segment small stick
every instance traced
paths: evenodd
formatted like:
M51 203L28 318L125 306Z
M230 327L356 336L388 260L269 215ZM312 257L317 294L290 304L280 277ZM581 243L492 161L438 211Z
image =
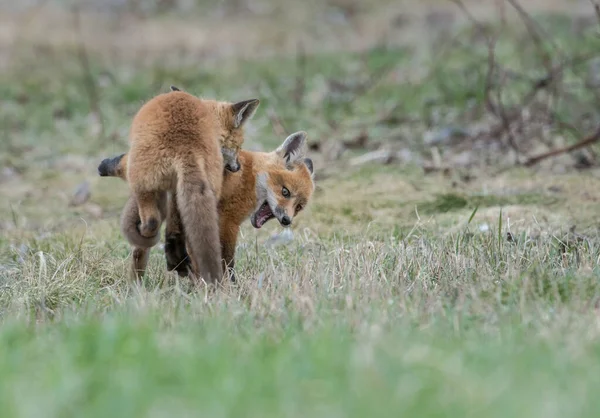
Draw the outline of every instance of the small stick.
M525 166L529 167L534 165L548 158L570 152L583 148L592 144L596 142L600 141L600 126L592 135L591 135L575 144L562 148L555 150L550 151L528 159L524 164Z

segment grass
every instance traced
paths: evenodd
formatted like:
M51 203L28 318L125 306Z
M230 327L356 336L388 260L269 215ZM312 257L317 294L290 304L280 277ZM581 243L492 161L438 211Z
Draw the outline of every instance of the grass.
M70 240L28 258L23 267L8 278L11 292L2 296L3 322L1 329L0 396L5 416L161 416L165 415L250 416L390 416L400 414L438 416L565 416L592 416L599 404L593 394L600 383L597 367L599 271L596 264L600 249L596 239L578 245L569 253L562 254L556 242L523 240L511 245L491 234L462 234L444 239L417 230L401 240L393 238L361 243L353 239L333 239L329 242L302 240L291 248L268 251L246 247L240 255L241 284L207 300L203 294L189 293L187 284L166 280L159 253L153 256L151 273L143 288L130 288L125 281L122 248L99 257L97 240L91 237L78 248L69 248Z
M131 251L118 230L118 216L127 196L127 186L117 179L98 178L96 168L101 159L126 151L128 122L144 100L172 84L200 95L238 100L258 96L262 103L248 130L247 148L271 150L285 139L274 133L273 110L287 131L306 130L311 141L323 144L353 137L365 129L372 141L387 141L425 156L430 151L421 140L423 132L450 121L465 125L463 106L477 96L480 71L466 47L453 49L449 57L418 61L419 46L375 46L364 53L343 49L306 55L304 100L294 102L299 70L296 57L226 58L201 64L193 59L148 61L90 53L91 70L97 82L106 137L99 137L78 56L71 47L23 48L0 74L0 406L0 417L200 416L298 417L319 416L593 417L600 409L595 393L600 389L600 238L597 228L598 170L514 169L496 175L491 167L472 168L469 181L456 174L425 173L417 164L347 166L348 152L333 162L317 151L311 153L319 179L313 201L294 222L294 240L286 245L267 245L280 227L272 221L258 232L245 223L237 250L237 283L208 296L166 270L161 248L152 250L148 274L141 287L127 282ZM332 79L349 86L388 66L399 70L357 97L328 85ZM570 36L564 19L554 16L560 42L586 51L598 41L580 42ZM74 188L85 180L90 182L91 199L81 207L67 205ZM502 58L518 63L529 51L501 39ZM375 116L396 108L394 115L418 119L418 123L371 123ZM412 71L415 61L425 66L406 79L402 72Z
M392 416L396 414L438 416L485 416L497 417L526 414L532 416L592 415L599 404L592 394L598 389L597 344L586 342L576 349L578 357L568 362L573 350L565 344L556 345L544 340L519 335L485 338L467 333L461 336L448 335L443 340L430 334L443 335L446 327L436 327L423 332L383 332L376 329L353 331L346 325L324 326L307 336L297 324L290 325L279 339L263 332L241 337L222 332L215 317L210 324L189 322L189 316L167 331L162 331L159 320L121 315L98 322L66 322L52 329L28 330L10 327L2 333L2 340L19 345L21 349L6 356L2 364L3 377L13 382L1 391L6 415L82 416L164 416L171 413L180 416L306 416ZM15 369L11 362L26 362L27 367ZM38 358L52 355L53 362L41 362ZM230 328L235 321L227 320L221 325ZM40 350L40 340L52 348Z

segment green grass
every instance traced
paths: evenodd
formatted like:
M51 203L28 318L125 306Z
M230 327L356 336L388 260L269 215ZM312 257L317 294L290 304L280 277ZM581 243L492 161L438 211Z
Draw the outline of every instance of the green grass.
M141 315L136 310L110 314L102 320L65 320L53 327L25 328L20 324L4 325L0 340L7 347L0 362L4 385L0 385L4 416L168 416L246 416L250 417L311 416L491 416L593 416L599 405L595 393L600 387L598 357L600 347L597 342L581 341L575 347L518 331L487 337L469 331L448 333L449 324L440 324L419 332L406 327L353 329L347 324L330 319L313 331L307 331L295 321L279 323L269 332L256 330L251 321L233 317L227 312L193 321L188 314L173 317L177 325L165 327L156 313Z
M72 249L70 240L26 257L25 265L6 275L2 300L3 325L0 329L0 397L4 416L164 416L168 413L186 416L366 416L426 415L431 416L593 416L599 405L594 393L600 386L598 359L600 349L596 302L600 294L600 271L594 262L600 255L597 238L577 245L564 256L552 241L519 240L515 245L496 240L496 233L452 236L443 239L418 232L401 240L358 243L353 240L307 242L270 252L248 248L240 256L240 284L209 297L190 290L187 282L166 281L161 254L155 251L145 288L130 288L123 277L125 256L117 247L112 253L99 255L94 235Z
M481 122L465 108L481 106L487 49L473 40L473 30L457 31L456 44L438 56L425 45L372 47L361 53L340 49L307 54L302 70L294 50L285 56L249 58L252 54L212 61L201 57L145 59L142 53L125 56L90 53L91 74L96 78L105 136L99 136L81 65L73 48L24 44L0 72L0 383L0 417L199 417L398 417L596 417L600 408L596 393L600 388L600 237L597 229L598 169L583 171L515 168L498 174L489 166L467 169L470 181L456 173L424 173L416 160L398 164L350 166L347 160L368 150L348 150L338 159L328 159L327 152L311 152L319 178L313 200L294 222L292 243L271 247L266 242L282 228L272 221L259 231L244 223L237 250L237 283L208 294L166 270L161 247L152 250L148 273L141 287L128 282L130 249L118 230L119 214L129 192L122 180L97 177L96 168L101 159L125 152L130 119L145 100L173 85L199 95L235 101L258 96L262 103L247 130L247 147L271 150L285 139L276 130L277 120L288 132L307 130L310 142L326 145L365 132L370 138L430 159L432 150L423 144L423 132L450 124L461 126ZM522 31L505 31L498 42L498 59L508 67L535 76L540 60L523 41ZM591 29L580 39L570 32L569 17L541 15L564 49L587 53L599 44ZM75 186L89 180L92 198L85 205L72 207L68 203ZM384 68L391 72L358 96L351 89ZM593 109L593 92L574 89L582 108ZM576 124L583 112L565 102L562 116ZM527 84L513 83L506 95L507 104L527 90ZM295 101L298 74L303 76L305 95ZM442 163L453 153L440 144ZM332 80L347 87L331 87Z

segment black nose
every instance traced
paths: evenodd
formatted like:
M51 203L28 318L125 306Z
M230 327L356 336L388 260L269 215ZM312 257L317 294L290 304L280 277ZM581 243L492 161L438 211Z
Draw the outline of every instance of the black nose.
M282 216L281 223L282 225L287 226L291 224L291 220L288 216L284 216L283 218Z
M237 161L234 165L226 164L226 169L231 172L234 173L240 170L240 166L238 162Z

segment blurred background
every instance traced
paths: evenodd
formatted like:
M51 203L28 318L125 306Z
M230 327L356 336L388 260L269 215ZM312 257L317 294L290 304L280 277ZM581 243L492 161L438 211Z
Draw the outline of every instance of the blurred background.
M596 177L600 95L600 11L591 0L478 0L366 1L354 0L288 1L266 0L157 0L1 1L0 12L0 228L5 240L100 225L98 233L118 237L117 219L128 192L121 180L97 177L96 168L101 159L126 152L129 123L143 102L173 85L199 96L232 101L258 97L263 102L247 129L246 149L271 151L290 133L303 129L309 133L311 158L315 161L318 189L309 211L299 219L299 228L310 227L315 233L325 235L339 228L347 232L363 230L369 224L373 233L411 227L421 214L436 215L436 226L452 226L457 212L467 216L476 208L504 206L518 214L541 213L547 222L594 227L593 206L597 196Z
M594 0L36 0L0 0L0 404L3 417L194 416L308 417L426 416L447 417L596 417L600 408L600 288L598 210L600 195L600 9ZM272 151L293 131L307 131L318 186L309 204L284 233L276 220L257 231L246 221L239 236L236 258L237 285L211 294L166 270L163 250L154 246L143 288L129 285L131 249L119 230L119 216L128 195L127 185L119 179L98 177L97 168L102 159L127 152L130 121L143 103L172 85L201 97L235 101L259 97L261 104L247 128L245 149Z

